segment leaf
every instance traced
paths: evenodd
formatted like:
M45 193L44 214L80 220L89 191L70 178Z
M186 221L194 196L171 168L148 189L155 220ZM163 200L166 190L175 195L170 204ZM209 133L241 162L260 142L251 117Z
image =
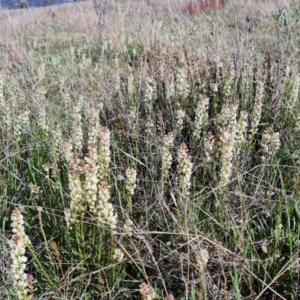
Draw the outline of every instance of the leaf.
M57 66L60 62L60 57L57 57L52 55L48 55L48 63L53 64L51 65Z
M12 64L20 70L20 71L25 72L26 70L25 66L21 63L19 62L15 62Z

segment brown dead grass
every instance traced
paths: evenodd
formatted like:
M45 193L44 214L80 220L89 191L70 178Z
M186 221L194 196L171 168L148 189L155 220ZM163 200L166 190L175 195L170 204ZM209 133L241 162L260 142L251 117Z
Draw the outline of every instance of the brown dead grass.
M153 49L153 45L162 45L169 47L176 45L195 48L199 50L199 46L206 51L211 51L212 55L218 55L222 53L231 53L235 46L234 35L239 36L245 40L247 35L247 17L250 17L252 26L262 25L269 28L274 27L273 21L269 18L270 13L278 7L290 7L294 1L280 0L258 1L230 0L223 11L218 11L211 14L202 14L190 17L181 12L179 8L190 0L168 0L122 1L110 0L110 9L106 15L105 26L102 36L105 41L110 41L117 51L123 51L125 39L140 44L146 50ZM43 40L44 47L56 41L79 42L93 40L97 35L97 16L94 9L93 1L83 1L85 2L64 4L50 7L34 8L27 10L0 10L0 54L4 55L9 61L27 61L34 58L23 50L24 39ZM259 44L264 45L269 38L273 39L273 35L261 37L252 35L251 39L257 39L264 40ZM170 34L170 27L172 27L175 34ZM164 21L164 29L160 26Z
M50 44L58 39L63 39L64 41L73 40L79 40L86 36L90 36L94 35L96 31L95 25L97 20L92 1L81 2L83 3L65 4L50 7L34 8L27 10L0 10L0 35L2 38L0 42L0 53L6 57L10 62L15 61L20 61L25 63L33 57L28 57L28 53L25 53L23 46L24 39L38 40L45 39L45 43Z
M92 1L86 1L86 2L70 4L64 4L50 7L34 8L27 10L0 10L0 26L1 34L7 37L23 33L30 33L38 38L41 34L50 29L68 30L70 34L83 33L89 33L97 19L93 7Z

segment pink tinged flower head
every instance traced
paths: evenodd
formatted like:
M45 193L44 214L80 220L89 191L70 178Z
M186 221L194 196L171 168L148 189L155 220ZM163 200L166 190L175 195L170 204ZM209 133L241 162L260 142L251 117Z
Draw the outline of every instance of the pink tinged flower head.
M173 295L174 294L168 294L166 298L164 299L167 300L175 300L175 299Z
M142 296L143 299L154 299L156 295L156 294L152 286L148 284L144 283L142 283L139 287L139 291Z

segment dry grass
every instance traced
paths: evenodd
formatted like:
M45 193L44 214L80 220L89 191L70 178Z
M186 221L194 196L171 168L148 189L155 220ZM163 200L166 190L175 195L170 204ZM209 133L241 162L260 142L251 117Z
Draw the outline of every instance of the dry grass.
M0 72L4 80L4 102L0 116L0 178L1 219L2 223L0 258L10 259L7 240L11 238L9 214L19 203L24 209L25 227L34 247L27 253L30 258L27 270L36 276L36 299L147 299L141 292L152 293L154 287L158 299L171 299L171 293L178 299L296 299L299 295L299 213L298 206L299 184L299 136L295 128L298 121L299 95L295 96L295 103L289 103L295 94L299 62L299 21L291 13L283 23L274 16L283 7L289 12L297 12L292 1L227 1L224 9L190 16L183 13L181 8L187 1L156 0L140 1L113 1L109 3L100 47L96 13L92 1L26 10L0 11L1 59ZM103 189L110 185L110 200L118 219L116 234L98 225L89 209L69 233L66 227L64 212L76 197L70 184L71 177L76 175L82 188L88 183L88 173L76 173L76 168L85 164L100 139L90 144L90 134L95 124L108 127L111 135L111 162L105 178L98 182ZM246 138L239 153L230 150L224 140L226 130L233 134L232 126L242 113L248 112ZM80 127L82 146L78 154L81 161L70 166L61 147L65 140L74 141ZM194 137L196 107L202 97L208 97L208 110L198 137ZM8 263L0 266L2 278L0 297L14 299ZM263 139L265 132L280 133L280 148L273 154L274 140L268 142L269 156L264 154ZM129 167L137 170L137 185L133 195L128 193L126 171ZM206 160L205 139L210 132L216 143L211 152L211 164ZM250 135L255 109L262 102L261 116L254 135ZM232 168L231 178L220 187L220 175L228 161ZM171 159L170 169L162 175L162 149L169 152ZM171 146L163 148L165 135L173 131L174 141ZM133 221L132 237L125 234L126 220L129 216ZM120 249L125 256L117 263L113 257L115 249ZM50 164L50 175L58 169L58 176L48 177L44 170L45 162ZM9 107L10 125L5 124L5 107ZM31 183L40 188L41 194L30 192ZM29 112L29 125L19 117ZM182 128L179 124L179 112L184 113ZM40 127L44 117L47 122L46 130ZM174 94L170 94L172 83L176 84ZM99 136L107 129L100 127ZM238 104L237 114L231 113ZM100 167L105 163L95 162Z
M107 16L103 36L105 40L110 41L120 50L125 36L130 36L147 48L155 42L165 41L169 39L168 32L162 32L159 27L159 20L168 20L177 22L178 37L181 44L198 44L198 41L207 41L208 37L212 32L218 34L217 38L220 45L214 50L216 56L225 51L230 52L234 47L229 38L234 30L236 34L241 34L241 40L248 34L239 28L246 27L247 16L251 19L251 26L259 26L272 27L272 20L267 16L278 7L284 7L288 9L292 4L288 1L249 1L245 3L235 0L227 4L225 9L228 13L228 19L222 12L222 18L216 16L213 21L208 15L199 15L191 19L186 17L180 11L180 7L187 1L183 0L175 3L167 0L161 1L140 1L132 3L124 1L120 2L110 1L110 10ZM97 19L92 0L73 4L64 4L56 6L26 10L0 10L0 28L2 53L18 60L26 59L18 47L18 41L24 36L38 40L47 37L46 43L53 43L57 39L81 41L89 35L92 40L97 33L96 23ZM59 37L55 34L58 30L63 34ZM262 38L269 38L273 40L273 36L263 36ZM232 14L239 18L231 18ZM146 35L150 39L143 39ZM152 23L155 18L156 22Z

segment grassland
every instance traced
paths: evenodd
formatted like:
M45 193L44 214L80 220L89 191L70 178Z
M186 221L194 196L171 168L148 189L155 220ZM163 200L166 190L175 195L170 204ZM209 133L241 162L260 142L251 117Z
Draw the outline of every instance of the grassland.
M227 0L224 6L204 11L186 10L187 1L109 1L104 14L99 10L104 1L97 0L51 7L10 11L0 10L0 260L0 299L192 299L299 299L300 168L300 102L299 94L300 6L296 2Z

